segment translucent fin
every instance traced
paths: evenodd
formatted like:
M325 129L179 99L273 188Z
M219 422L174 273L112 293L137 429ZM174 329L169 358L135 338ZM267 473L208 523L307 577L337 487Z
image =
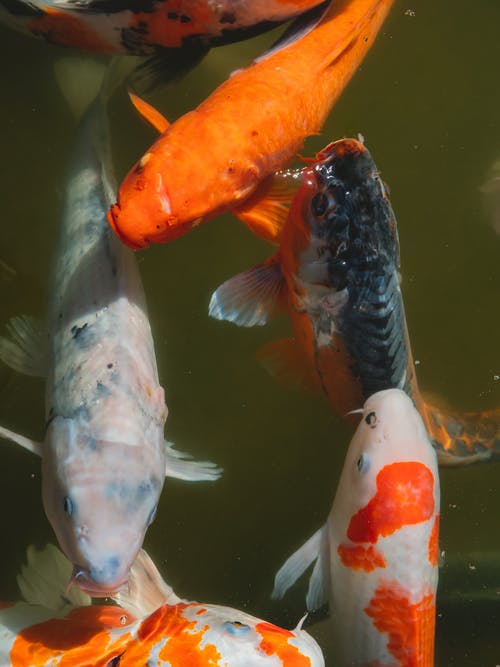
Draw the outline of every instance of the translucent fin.
M149 615L165 604L173 605L178 603L180 599L169 585L164 581L151 558L142 548L131 568L129 575L128 585L113 596L113 600L136 618L143 618Z
M285 283L277 255L235 276L222 284L212 295L209 306L209 315L216 319L230 321L240 326L248 327L265 325L275 310L281 306L284 295Z
M282 386L298 390L302 390L316 393L322 390L320 378L316 377L300 347L294 339L282 339L265 344L257 352L257 359L264 369Z
M319 556L322 542L322 534L327 528L324 526L314 533L310 539L301 547L289 557L278 571L275 577L272 595L272 599L279 599L283 597L286 592L302 575L305 571Z
M53 545L49 544L41 551L30 545L27 550L27 564L21 567L21 571L17 576L17 582L24 600L29 603L39 605L60 612L71 607L91 605L91 598L77 587L73 585L68 591L68 584L71 579L73 567L61 552Z
M62 93L75 118L79 119L96 97L101 86L106 66L101 62L93 60L87 56L63 57L54 63L55 76Z
M252 196L247 199L241 206L233 208L232 212L258 237L273 243L278 242L287 218L290 204L300 182L292 171L280 172L267 178L261 183Z
M147 121L161 134L170 126L169 121L156 109L137 95L131 91L128 92L129 96L133 105L140 115Z
M43 443L41 443L25 437L10 430L0 426L0 437L13 442L21 446L27 450L41 457L43 448Z
M191 456L187 454L174 449L173 443L165 442L166 448L166 476L189 481L216 481L221 475L223 470L214 463L209 461L193 461Z
M309 586L306 598L307 609L310 611L318 609L328 601L330 584L330 568L329 545L327 525L320 530L320 542L318 556L309 582Z
M11 282L17 275L16 270L4 261L0 259L0 282Z
M47 334L37 319L29 316L23 315L11 318L7 324L8 337L0 337L0 359L7 365L18 372L31 376L40 377L45 377L47 372L48 346Z

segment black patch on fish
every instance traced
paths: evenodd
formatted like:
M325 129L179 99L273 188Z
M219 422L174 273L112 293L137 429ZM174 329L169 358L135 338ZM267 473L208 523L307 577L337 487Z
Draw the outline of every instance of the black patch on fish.
M361 384L363 401L377 391L392 388L400 388L411 394L411 373L407 371L409 364L404 307L399 285L399 243L395 216L375 164L367 150L351 139L335 142L329 153L313 167L319 189L334 205L329 207L326 216L316 218L316 210L324 211L327 202L316 195L311 202L311 235L318 239L327 250L328 283L334 292L345 291L346 299L340 311L334 315L330 313L324 322L325 333L329 333L331 329L327 319L335 318L335 331L342 336L351 360L352 372Z
M6 9L11 14L15 16L40 17L45 15L44 11L32 3L18 0L1 0L0 5Z
M117 656L108 661L106 667L119 667L121 660L121 659L125 652L124 652Z
M366 424L372 428L375 428L377 424L377 418L376 413L373 411L366 415L365 420Z
M219 21L222 24L233 24L237 21L235 13L234 12L226 11L221 14Z
M108 363L107 366L108 369L112 369L113 367L113 363Z
M73 339L76 340L85 330L88 326L88 323L84 323L81 327L75 325L71 327L71 331Z

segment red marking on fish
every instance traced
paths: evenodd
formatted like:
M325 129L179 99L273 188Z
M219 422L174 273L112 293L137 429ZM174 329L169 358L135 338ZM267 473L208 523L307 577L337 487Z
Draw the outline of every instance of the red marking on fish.
M405 526L420 523L429 519L433 514L435 505L434 498L434 476L430 469L421 462L397 462L385 466L381 469L376 478L377 490L376 494L367 505L357 512L351 519L347 533L348 538L354 542L367 542L376 543L379 537L386 537Z
M439 554L439 546L438 542L439 538L439 529L440 517L438 513L435 518L433 526L429 540L428 549L428 559L430 563L436 567L438 566Z
M342 562L345 566L355 570L363 570L366 572L370 572L377 568L386 568L386 561L383 554L370 545L366 548L360 545L350 546L344 544L340 544L337 550L340 558Z
M256 624L256 629L262 637L262 641L260 645L261 650L268 655L275 655L281 660L283 665L287 664L296 667L310 667L311 661L309 658L301 654L298 648L289 643L289 638L294 636L292 632L286 630L266 622Z
M373 619L373 623L378 631L389 634L387 648L397 661L394 667L432 667L434 652L435 598L433 591L428 593L415 603L411 603L407 591L397 582L384 581L376 590L372 599L364 611Z

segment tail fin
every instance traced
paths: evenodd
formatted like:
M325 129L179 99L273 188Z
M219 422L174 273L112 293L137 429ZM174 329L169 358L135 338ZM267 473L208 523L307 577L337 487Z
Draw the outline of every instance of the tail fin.
M145 550L141 549L130 571L128 586L116 594L113 599L128 612L137 618L143 618L149 615L165 604L173 605L178 603L180 599L169 585L162 578L154 563Z
M91 604L91 598L75 586L68 588L72 572L72 565L55 546L48 544L44 549L38 550L31 544L27 550L27 564L21 567L21 571L17 576L17 582L23 598L27 603L39 605L60 612L78 606L85 606Z
M447 410L426 403L422 411L427 430L432 440L438 456L439 464L453 466L466 465L496 458L500 453L500 408L481 412L470 412L459 415Z

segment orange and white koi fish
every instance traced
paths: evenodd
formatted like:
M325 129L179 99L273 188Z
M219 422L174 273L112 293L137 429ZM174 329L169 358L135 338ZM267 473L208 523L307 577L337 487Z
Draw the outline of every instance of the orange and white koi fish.
M4 0L0 0L0 19L13 27L59 45L78 48L92 52L119 53L133 55L155 55L176 56L169 49L205 47L237 41L259 33L300 14L324 0L224 0L216 2L209 0L119 0Z
M30 604L24 603L3 606L0 610L0 664L5 667L47 667L51 666L134 667L153 664L157 667L310 667L324 667L322 652L314 639L299 627L289 631L239 611L224 606L182 601L163 580L145 552L141 552L131 572L131 590L119 601L128 607L90 605L90 599L86 600L70 601L64 591L64 576L65 565L56 549L39 554L32 549L28 550L28 563L19 579L20 586ZM47 583L61 582L59 591L53 583L52 589Z
M327 146L303 173L300 187L293 200L276 255L221 285L212 296L209 311L211 316L245 326L264 325L275 310L285 306L289 312L295 339L273 342L260 353L261 361L283 384L293 384L322 391L337 413L344 416L361 404L374 392L393 387L403 389L412 397L424 420L442 463L453 465L487 459L500 450L500 419L497 411L456 415L425 402L420 394L413 364L399 280L399 244L396 219L386 189L371 155L362 143L353 139L342 139Z
M434 657L435 604L438 577L438 544L440 497L437 461L422 421L410 398L402 390L390 389L372 395L365 403L360 423L349 446L332 508L326 524L288 559L276 575L274 597L281 597L312 562L316 561L309 585L307 604L309 609L317 608L329 599L333 639L338 667L433 667Z
M112 206L108 218L111 226L120 239L135 250L153 243L169 242L216 215L231 210L258 235L276 241L286 216L282 188L273 189L274 180L268 177L287 165L308 136L319 132L331 108L353 75L374 41L376 35L391 7L393 0L341 0L333 3L312 31L302 26L293 37L288 36L265 56L258 59L248 68L235 73L194 110L186 114L171 125L144 102L136 101L136 105L162 134L126 176L119 189L117 203Z
M38 454L42 461L42 495L44 507L62 549L74 566L73 581L94 596L107 596L126 583L130 569L154 515L166 475L188 480L214 480L221 472L212 464L189 461L164 440L164 426L167 414L163 388L159 384L154 348L142 285L134 255L115 238L106 222L106 210L114 193L105 102L114 74L109 70L101 92L85 113L77 130L66 188L60 238L56 256L46 331L29 317L14 317L9 324L11 338L0 338L0 359L18 371L46 377L46 429L44 443L38 443L1 428L0 436L10 439ZM65 77L72 81L80 59Z

